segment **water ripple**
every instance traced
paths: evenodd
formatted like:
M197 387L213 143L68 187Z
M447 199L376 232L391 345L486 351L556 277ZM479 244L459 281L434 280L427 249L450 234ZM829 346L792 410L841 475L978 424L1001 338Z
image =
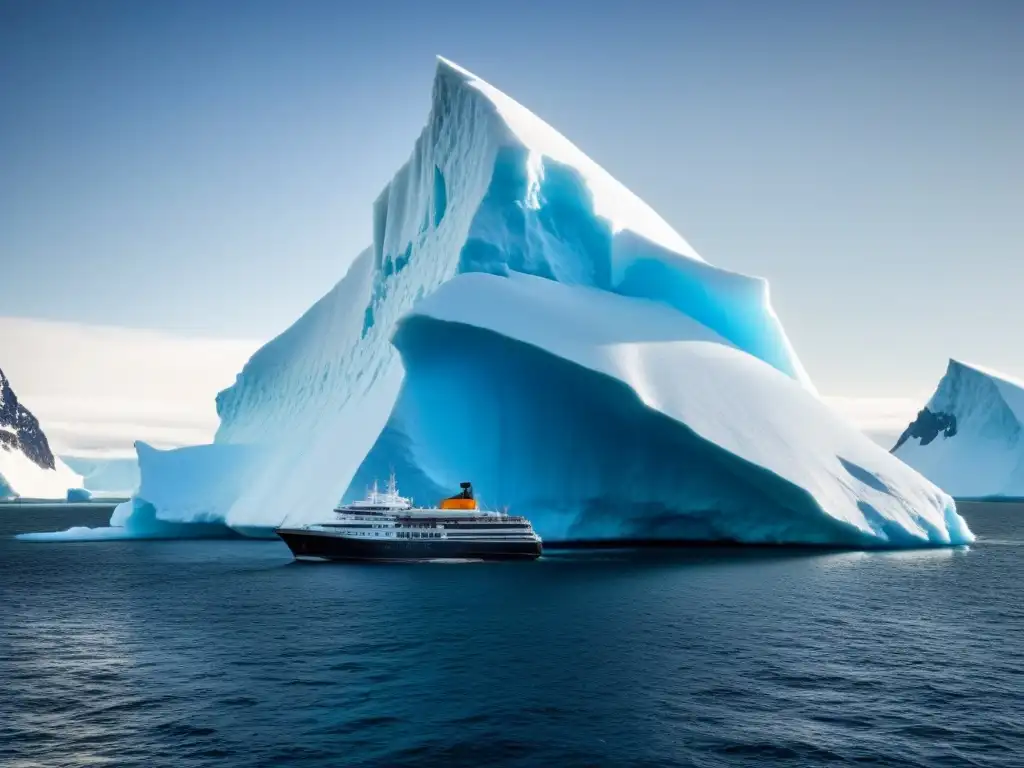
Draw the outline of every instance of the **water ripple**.
M1024 652L1024 549L995 542L1024 542L1024 512L989 518L968 518L990 538L968 552L921 556L743 551L565 554L524 567L291 567L286 549L273 542L119 542L28 546L0 534L0 606L0 765L228 766L601 765L722 767L760 765L1016 766L1024 752ZM68 527L58 519L36 527Z

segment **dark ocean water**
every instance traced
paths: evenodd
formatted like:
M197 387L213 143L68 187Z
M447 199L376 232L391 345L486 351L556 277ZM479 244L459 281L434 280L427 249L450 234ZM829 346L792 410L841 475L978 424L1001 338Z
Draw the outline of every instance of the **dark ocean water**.
M727 549L556 554L531 564L385 565L294 564L282 543L253 541L190 541L33 544L12 540L14 532L104 523L107 513L88 510L0 509L0 765L233 766L570 765L705 766L846 764L1024 766L1024 505L972 504L961 508L982 541L969 550L869 554Z

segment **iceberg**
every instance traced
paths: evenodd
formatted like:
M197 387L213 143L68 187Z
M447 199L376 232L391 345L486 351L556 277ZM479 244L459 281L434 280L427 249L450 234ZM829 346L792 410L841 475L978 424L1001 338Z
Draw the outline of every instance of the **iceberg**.
M52 453L49 443L37 419L18 399L6 375L0 369L0 498L30 498L63 500L70 498L69 491L80 492L84 480Z
M947 369L934 394L900 437L893 449L895 455L956 498L1024 498L1024 383L984 367L950 359Z
M109 526L97 527L76 526L62 531L24 533L16 535L17 540L42 543L76 541L109 541L139 539L155 540L164 539L196 539L237 538L244 535L229 528L221 522L209 522L196 519L180 522L158 518L154 507L143 500L135 499L116 505Z
M68 488L66 496L66 502L70 504L77 503L84 503L92 501L92 494L88 489L82 488Z
M113 528L145 531L155 524L216 526L250 535L271 535L275 526L313 521L393 468L407 493L428 504L463 480L472 480L483 503L527 514L546 541L697 540L892 547L963 544L974 540L951 498L823 405L771 305L767 281L709 265L667 222L551 127L499 90L447 60L438 60L430 115L409 159L372 204L373 243L356 257L341 281L289 328L256 352L216 402L221 423L213 444L162 451L138 444L141 483L134 500L117 508Z
M82 476L84 488L89 491L93 498L114 497L128 497L134 494L139 485L140 477L137 457L97 457L61 456L62 460L75 472Z

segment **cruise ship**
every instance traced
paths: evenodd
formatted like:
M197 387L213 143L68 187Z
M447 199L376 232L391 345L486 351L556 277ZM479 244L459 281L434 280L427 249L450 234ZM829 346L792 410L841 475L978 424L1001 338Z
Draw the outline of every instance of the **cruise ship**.
M294 528L282 527L274 530L288 546L297 560L410 561L448 560L534 560L542 554L542 541L525 517L481 510L475 500L471 483L461 483L461 492L440 502L439 507L419 508L398 492L396 480L392 474L385 492L378 492L376 482L364 500L336 507L333 520Z

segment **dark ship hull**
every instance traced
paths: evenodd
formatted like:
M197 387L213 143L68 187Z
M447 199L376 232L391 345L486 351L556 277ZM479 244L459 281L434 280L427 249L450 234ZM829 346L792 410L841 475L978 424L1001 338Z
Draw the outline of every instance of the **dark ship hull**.
M437 560L536 560L542 553L541 541L505 541L458 539L409 540L394 539L365 540L299 529L276 529L276 533L289 547L296 559L354 561L372 561L391 562Z

